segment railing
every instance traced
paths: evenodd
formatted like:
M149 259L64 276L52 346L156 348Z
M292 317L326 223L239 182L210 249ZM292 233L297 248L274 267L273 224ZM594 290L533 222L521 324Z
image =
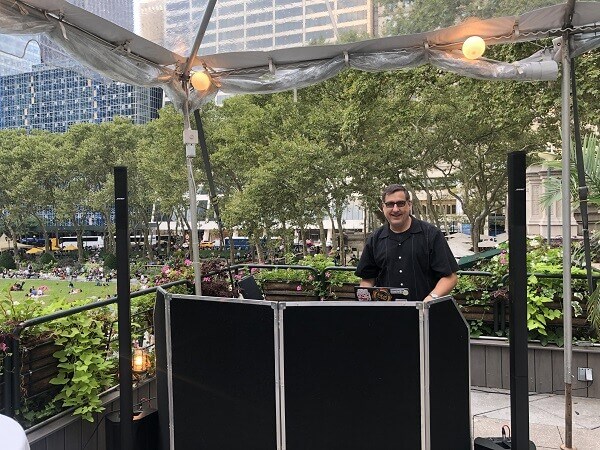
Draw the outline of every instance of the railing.
M19 323L14 329L8 340L10 350L3 362L3 379L4 383L3 396L3 414L13 417L21 404L21 355L20 346L22 333L27 329L37 325L40 325L87 311L104 307L118 302L118 297L116 296L104 300L95 302L69 309L56 312L48 315L30 319ZM130 293L130 298L135 298L155 292L159 286L158 286ZM183 285L189 283L185 280L182 280L161 285L162 288L169 288L178 285ZM106 345L110 345L110 338Z

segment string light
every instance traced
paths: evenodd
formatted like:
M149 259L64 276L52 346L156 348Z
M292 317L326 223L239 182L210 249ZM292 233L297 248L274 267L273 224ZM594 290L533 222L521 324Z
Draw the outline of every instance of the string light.
M212 81L210 76L207 72L203 71L199 71L197 72L193 72L191 78L191 83L195 90L201 92L205 92L211 87Z
M462 47L462 51L464 55L467 59L476 59L482 56L485 51L486 46L484 41L481 37L477 36L471 36L465 40Z

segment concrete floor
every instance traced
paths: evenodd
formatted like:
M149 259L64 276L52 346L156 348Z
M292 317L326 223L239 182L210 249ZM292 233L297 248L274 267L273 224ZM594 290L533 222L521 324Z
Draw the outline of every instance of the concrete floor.
M530 440L535 443L538 450L557 450L564 441L565 409L564 396L551 394L530 394L529 403ZM471 413L473 417L473 437L500 437L502 425L510 425L511 412L509 392L505 390L473 387L471 391ZM573 446L578 450L600 450L600 399L573 397Z

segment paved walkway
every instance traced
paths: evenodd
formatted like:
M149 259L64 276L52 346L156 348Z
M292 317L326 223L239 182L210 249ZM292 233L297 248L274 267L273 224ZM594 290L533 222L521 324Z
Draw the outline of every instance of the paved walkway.
M564 396L551 394L530 394L529 403L530 440L535 443L538 450L557 450L564 441ZM506 424L510 425L511 412L509 392L505 390L473 387L471 391L471 412L473 416L473 437L496 437L501 436L501 427ZM573 446L578 450L600 450L600 399L573 397Z

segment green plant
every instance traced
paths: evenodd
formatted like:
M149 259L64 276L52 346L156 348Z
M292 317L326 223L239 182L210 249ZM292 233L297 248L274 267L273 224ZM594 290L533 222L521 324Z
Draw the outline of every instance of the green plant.
M325 279L329 284L331 286L341 286L346 283L353 284L359 284L361 280L360 277L356 276L353 271L343 270L329 270L324 272Z
M556 304L562 292L562 247L551 247L545 244L541 238L532 238L527 241L527 271L529 275L527 281L527 323L531 339L538 339L542 342L561 342L556 331L558 326L550 322L562 317L562 310ZM503 243L504 249L502 253L478 265L478 269L493 274L488 285L490 289L487 295L491 296L500 295L502 290L491 290L495 286L505 286L507 281L509 254L507 245ZM573 296L585 301L586 280L574 278L572 282ZM477 285L471 280L464 280L460 277L456 292L466 292L474 287L478 289L484 289L485 285ZM582 313L581 304L577 300L572 303L575 315ZM572 275L584 275L585 271L577 267L571 267ZM481 300L486 301L486 292L482 290ZM588 310L593 299L588 297ZM588 313L588 320L593 320L593 314ZM471 303L477 303L477 299L473 298Z
M101 309L72 315L56 321L54 325L55 343L63 348L52 355L59 361L59 374L49 382L52 384L62 386L60 393L54 398L54 402L60 402L62 407L75 407L74 414L92 422L94 412L101 412L103 408L99 395L114 382L114 364L102 350L106 343L104 324L106 320L105 314L109 314L106 309Z
M598 137L594 134L586 134L583 139L582 147L583 165L585 176L585 180L588 190L588 205L600 205L600 148ZM540 198L542 206L546 208L562 198L561 178L550 178L544 181L544 193ZM573 143L571 143L572 150L570 153L571 157L570 166L570 188L572 201L575 208L579 206L579 197L577 194L578 178L576 160L576 156ZM559 160L545 162L548 167L560 169L563 161Z
M16 269L16 264L14 260L14 258L10 252L6 251L7 252L1 252L0 255L0 268L12 269Z
M104 268L108 270L117 269L117 260L116 255L115 255L111 253L106 253L104 256Z
M51 253L46 252L41 255L40 254L39 263L40 265L45 268L51 268L55 262L55 258L54 257Z

